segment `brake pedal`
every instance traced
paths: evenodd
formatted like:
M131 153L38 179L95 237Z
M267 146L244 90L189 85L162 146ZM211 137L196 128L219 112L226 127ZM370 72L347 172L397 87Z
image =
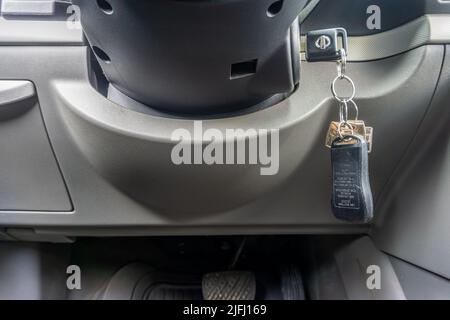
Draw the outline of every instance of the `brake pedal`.
M225 272L220 272L210 273L203 276L202 287L203 298L206 300L254 300L256 292L256 282L254 273L250 272L234 271L227 271Z

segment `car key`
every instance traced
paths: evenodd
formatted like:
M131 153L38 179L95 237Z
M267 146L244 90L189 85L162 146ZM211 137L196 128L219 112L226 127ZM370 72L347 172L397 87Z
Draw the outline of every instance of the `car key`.
M342 134L357 134L365 138L367 145L368 149L368 153L371 153L372 149L373 141L373 128L365 125L364 121L360 120L349 120L347 122L350 126L350 128L344 127L346 128L341 128ZM339 130L340 122L336 121L331 121L326 137L325 146L330 148L334 140L340 136Z
M333 28L329 29L315 30L307 33L306 38L307 47L306 50L306 60L310 62L327 61L337 61L342 59L342 51L339 47L338 39L341 38L342 40L342 49L347 53L347 31L343 28Z
M342 134L352 134L352 133L360 135L366 137L367 133L369 127L366 127L364 121L360 120L348 120L347 123L351 126L350 128L344 127L346 128L341 128ZM340 122L336 121L331 121L326 137L325 146L330 148L334 140L340 136L339 130Z
M331 146L332 178L332 197L331 204L333 213L338 219L350 222L361 223L366 223L371 221L373 217L373 202L369 178L368 155L368 146L365 137L355 134L348 134L337 138L333 142Z
M332 121L327 133L325 145L331 148L332 176L332 197L331 201L332 211L335 217L341 220L358 223L366 223L371 221L373 217L373 201L369 179L368 164L368 153L372 150L373 134L373 128L366 126L364 121L358 119L359 113L358 107L355 101L356 87L354 82L346 73L348 49L347 32L342 28L335 28L312 31L308 32L306 39L307 46L306 51L306 58L308 62L327 61L337 61L337 75L331 83L331 92L339 107L339 121ZM338 93L336 82L343 81L350 85L351 93L348 97ZM348 118L348 107L350 103L356 111L353 121ZM342 40L342 45L339 49L338 40L340 36Z
M368 152L371 153L373 144L373 127L366 127L365 134L365 138L367 142L368 146Z
M331 144L335 139L343 134L357 134L365 138L368 145L369 154L372 150L373 134L373 128L366 126L364 121L358 119L359 115L359 110L357 104L353 101L345 101L340 104L340 121L332 121L327 132L325 144L326 147L331 148ZM355 110L355 115L353 120L348 120L348 106L349 102ZM341 123L345 123L345 126L341 126Z

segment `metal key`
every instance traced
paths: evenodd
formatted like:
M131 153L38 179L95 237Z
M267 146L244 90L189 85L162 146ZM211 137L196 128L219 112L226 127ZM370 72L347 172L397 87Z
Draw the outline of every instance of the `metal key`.
M346 122L354 129L350 129L349 127L341 127L342 134L357 134L365 137L366 135L366 127L364 121L360 120L350 120ZM341 136L339 132L339 130L340 122L336 121L333 121L332 123L331 121L326 137L325 147L331 148L332 142L337 138Z

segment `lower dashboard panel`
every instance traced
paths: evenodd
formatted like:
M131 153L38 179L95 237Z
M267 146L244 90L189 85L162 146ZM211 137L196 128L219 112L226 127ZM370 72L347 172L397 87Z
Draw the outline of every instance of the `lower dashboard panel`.
M220 119L203 120L204 128L230 129L279 129L279 173L273 176L261 176L258 168L243 166L232 169L219 165L175 166L170 161L170 152L174 144L170 135L177 129L193 130L195 120L162 118L125 109L109 101L93 89L89 81L87 47L0 47L0 67L3 79L14 80L27 79L35 85L46 127L73 204L73 211L66 200L62 206L57 201L51 204L52 209L40 207L30 210L0 211L0 224L5 228L28 228L40 233L78 235L103 232L106 234L192 234L197 232L210 234L261 233L357 233L367 231L368 226L345 224L334 219L329 208L330 188L329 150L322 145L329 122L337 118L337 108L330 97L329 86L335 74L334 63L303 64L301 86L288 99L272 107L246 114ZM375 128L374 150L370 157L370 171L375 201L382 201L381 193L413 138L430 103L440 74L444 53L442 44L421 47L401 55L377 61L349 64L349 73L358 85L357 101L360 109L360 118Z

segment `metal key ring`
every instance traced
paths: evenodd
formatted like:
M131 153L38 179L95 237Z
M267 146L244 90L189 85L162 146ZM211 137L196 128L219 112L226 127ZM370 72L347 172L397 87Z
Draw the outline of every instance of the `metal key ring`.
M347 59L347 55L345 49L343 48L340 49L340 54L341 58L337 63L338 75L341 79L345 76L346 72Z
M357 105L354 100L349 100L348 102L347 100L347 104L349 102L353 104L355 111L355 117L354 119L355 121L358 120L359 116L359 109Z
M339 114L340 122L348 122L348 105L347 101L344 101L339 103Z
M339 74L333 81L331 86L331 90L333 95L336 100L342 103L346 102L351 101L354 99L356 92L356 88L354 83L352 79L346 75L339 76ZM338 80L346 80L351 86L352 90L352 94L348 97L340 97L337 92L336 89L336 84Z
M342 130L345 126L346 127L351 130L351 134L353 135L354 134L354 130L353 126L349 123L344 121L345 122L340 122L338 128L338 133L340 138L343 139L344 137L344 135L342 134Z

